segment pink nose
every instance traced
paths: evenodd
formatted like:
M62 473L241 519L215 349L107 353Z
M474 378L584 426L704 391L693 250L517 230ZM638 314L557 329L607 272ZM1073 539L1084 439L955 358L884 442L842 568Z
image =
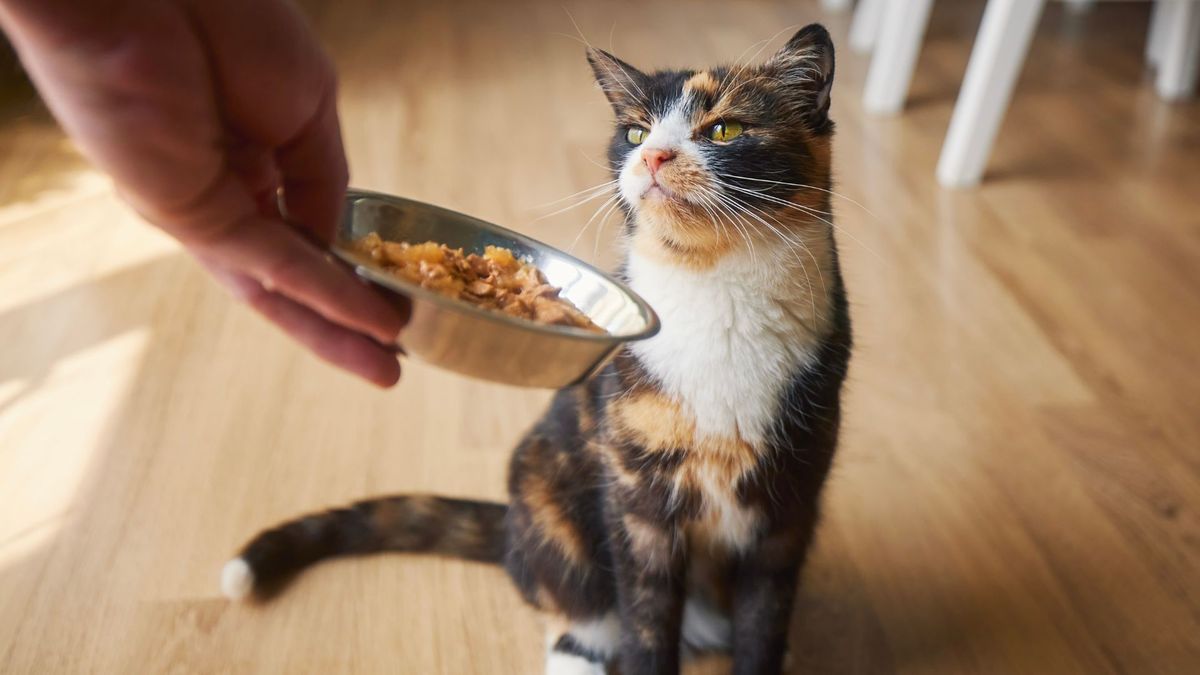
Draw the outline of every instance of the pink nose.
M670 150L658 149L644 149L642 153L643 160L650 172L652 176L658 171L662 164L670 160L675 157L675 152Z

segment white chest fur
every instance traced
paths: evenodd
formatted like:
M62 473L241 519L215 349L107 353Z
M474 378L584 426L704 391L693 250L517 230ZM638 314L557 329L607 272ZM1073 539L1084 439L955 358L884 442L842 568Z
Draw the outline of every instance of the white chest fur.
M786 256L759 249L753 262L747 253L728 254L709 269L698 271L658 262L631 251L627 268L632 288L650 303L659 315L663 326L657 337L633 345L632 350L647 369L659 380L664 391L694 416L697 435L740 439L756 447L765 441L778 412L780 397L790 377L809 357L813 342L813 301L808 283L792 282L803 274Z

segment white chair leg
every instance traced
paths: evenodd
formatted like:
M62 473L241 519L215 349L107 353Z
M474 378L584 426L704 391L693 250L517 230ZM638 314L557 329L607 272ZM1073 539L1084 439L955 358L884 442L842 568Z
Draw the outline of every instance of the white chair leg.
M1170 21L1163 29L1163 43L1157 75L1156 88L1160 97L1169 101L1181 100L1189 97L1195 92L1200 51L1200 4L1194 0L1171 0Z
M854 13L849 31L849 43L852 50L861 54L866 54L871 52L875 44L879 28L885 11L887 0L859 0Z
M826 11L837 12L843 11L849 8L851 4L851 0L821 0L822 6Z
M1149 66L1156 69L1161 62L1164 40L1164 36L1167 26L1171 21L1175 5L1168 0L1154 0L1146 44L1145 58Z
M880 114L894 114L901 110L907 96L914 68L927 25L932 0L889 0L879 29L878 42L871 59L864 90L864 108L869 112Z
M961 187L977 184L981 178L999 127L1008 104L1044 4L1044 0L990 0L987 4L939 160L937 174L942 186Z

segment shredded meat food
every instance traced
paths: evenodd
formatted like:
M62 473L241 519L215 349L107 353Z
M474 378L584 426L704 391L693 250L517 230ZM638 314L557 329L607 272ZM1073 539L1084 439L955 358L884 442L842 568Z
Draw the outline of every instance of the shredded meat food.
M487 246L483 255L473 254L465 255L462 249L454 249L431 241L417 244L385 241L375 232L355 241L355 248L381 265L389 273L445 296L465 301L477 306L545 324L576 327L599 333L605 332L569 301L559 296L561 289L549 284L541 271L531 264L518 260L508 248Z

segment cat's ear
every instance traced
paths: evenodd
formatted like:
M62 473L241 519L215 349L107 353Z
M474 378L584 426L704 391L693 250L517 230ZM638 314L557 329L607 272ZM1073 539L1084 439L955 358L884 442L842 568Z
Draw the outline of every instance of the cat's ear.
M605 94L615 111L619 114L624 110L642 102L647 84L647 76L635 68L603 50L589 47L586 54L595 76L596 81Z
M828 31L820 24L810 24L797 32L780 51L767 62L766 67L774 71L776 76L803 99L805 120L816 130L824 130L828 125L828 114L835 67L834 47Z

